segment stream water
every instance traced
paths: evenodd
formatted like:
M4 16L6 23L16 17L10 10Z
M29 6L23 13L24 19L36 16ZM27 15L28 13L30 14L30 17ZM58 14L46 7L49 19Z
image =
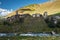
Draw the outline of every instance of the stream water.
M16 33L0 33L0 37L6 37L17 36L60 36L60 34L55 34L53 35L44 33L40 33L36 34L37 33L33 34L35 33L27 33L19 34L19 35Z

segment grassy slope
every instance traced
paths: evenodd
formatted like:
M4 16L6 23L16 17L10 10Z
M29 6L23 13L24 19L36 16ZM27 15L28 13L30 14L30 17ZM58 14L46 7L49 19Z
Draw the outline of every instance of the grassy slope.
M27 9L36 10L34 11L25 11L23 12L24 14L29 13L29 14L38 13L43 14L46 10L48 13L48 15L50 15L54 14L58 12L60 12L60 0L57 0L53 2L48 2L41 4L32 4L18 9L18 11L22 11L19 9L24 9L29 8ZM9 17L16 14L15 10L14 12L13 12L10 14L5 17ZM20 15L20 12L19 13Z
M24 25L22 29L24 28L23 32L43 32L48 31L48 27L44 20L41 18L26 18L24 22Z
M60 16L60 12L57 13L51 16Z
M0 40L9 40L7 39L14 40L60 40L60 37L56 36L58 37L54 36L47 37L43 36L45 37L0 37Z
M19 23L12 24L11 26L7 25L0 24L0 32L21 32L19 33L24 32L48 32L52 30L47 26L47 25L44 20L45 19L39 18L35 18L29 17L31 18L27 17L29 18L25 18L24 23L21 24Z

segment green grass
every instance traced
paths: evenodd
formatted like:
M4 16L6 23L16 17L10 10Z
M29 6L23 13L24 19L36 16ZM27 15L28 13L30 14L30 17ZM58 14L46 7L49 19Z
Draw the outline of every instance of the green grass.
M60 12L56 13L52 15L48 15L51 16L60 16Z
M20 37L16 36L18 37L0 37L0 40L9 40L7 39L14 40L60 40L60 37L59 36L55 36L45 37L46 36L42 37Z
M27 18L25 19L23 24L22 25L21 30L22 28L22 32L44 32L51 31L51 28L50 30L48 26L45 22L44 19L40 18L34 18L30 17L32 18Z

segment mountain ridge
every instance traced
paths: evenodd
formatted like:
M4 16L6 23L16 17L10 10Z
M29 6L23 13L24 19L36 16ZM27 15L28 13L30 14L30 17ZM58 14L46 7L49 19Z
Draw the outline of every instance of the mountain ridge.
M20 14L21 13L21 14L24 13L22 14L27 14L27 13L31 15L37 13L39 13L43 15L43 14L45 11L49 13L47 14L50 15L54 14L58 12L60 12L60 0L58 0L51 2L47 2L40 4L32 4L18 9L17 11L20 11L18 13ZM9 17L16 14L16 11L13 12L6 16L7 17ZM22 13L21 12L21 8L22 9L29 9L33 11L25 11L27 10L23 11L22 12Z

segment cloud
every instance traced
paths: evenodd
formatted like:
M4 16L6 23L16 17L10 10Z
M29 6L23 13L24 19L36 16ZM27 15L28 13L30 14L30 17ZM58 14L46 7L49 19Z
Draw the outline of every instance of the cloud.
M5 16L12 12L13 10L12 9L10 10L0 8L0 15Z

